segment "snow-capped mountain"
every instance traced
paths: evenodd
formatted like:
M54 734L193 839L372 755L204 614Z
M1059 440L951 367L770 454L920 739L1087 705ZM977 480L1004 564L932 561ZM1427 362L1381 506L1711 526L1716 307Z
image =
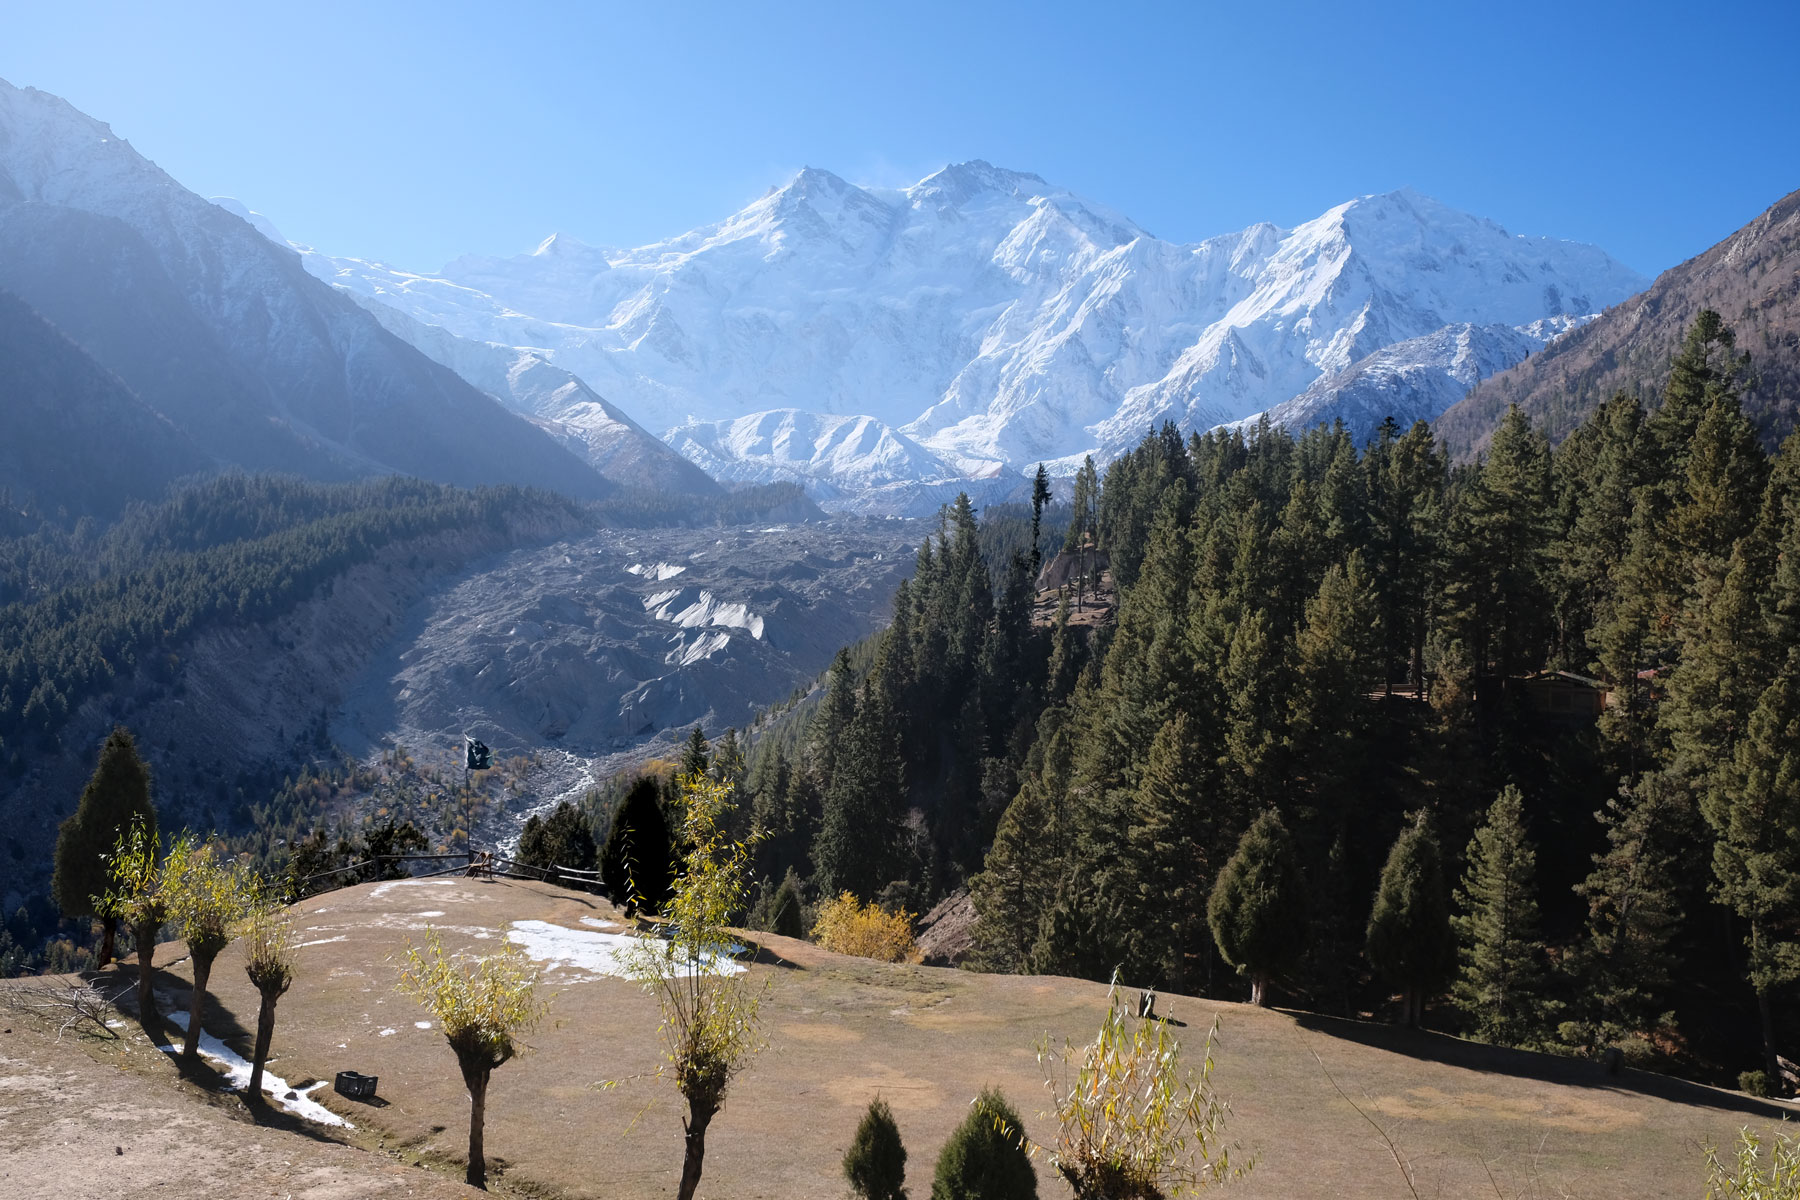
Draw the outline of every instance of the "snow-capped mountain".
M1126 448L1163 419L1201 429L1268 410L1385 348L1459 325L1522 327L1547 318L1587 316L1642 289L1646 280L1591 246L1517 235L1407 190L1355 199L1288 231L1268 224L1187 246L1161 241L1118 214L1032 176L974 161L949 167L904 190L862 188L812 167L724 221L630 251L589 247L559 234L524 256L459 258L434 275L406 272L364 260L307 255L308 269L344 289L380 300L460 337L527 348L580 377L600 394L729 475L718 449L732 438L691 436L697 425L738 422L774 410L873 418L967 475Z
M0 282L201 451L201 461L338 479L395 471L450 483L528 483L590 498L610 494L613 486L551 438L388 332L348 298L309 276L292 250L279 247L245 221L185 189L99 122L52 95L0 82ZM82 444L37 447L74 470L94 470Z
M1478 382L1516 364L1583 322L1585 318L1558 316L1522 326L1457 324L1385 347L1336 372L1322 376L1300 394L1266 411L1232 423L1248 431L1266 416L1270 423L1297 432L1340 420L1359 443L1369 438L1386 417L1392 416L1403 430L1418 420L1430 421L1461 399Z

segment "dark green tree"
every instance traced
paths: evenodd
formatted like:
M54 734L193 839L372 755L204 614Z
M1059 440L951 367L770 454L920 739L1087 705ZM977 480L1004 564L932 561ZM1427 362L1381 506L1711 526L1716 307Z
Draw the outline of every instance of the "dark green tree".
M1366 944L1369 962L1383 979L1402 993L1402 1022L1414 1028L1422 1021L1425 998L1444 987L1456 969L1456 946L1450 919L1448 890L1435 830L1428 814L1421 811L1403 828L1384 865L1367 929Z
M684 744L679 770L682 775L706 774L710 763L710 747L700 725L696 724L692 729L688 738Z
M891 1110L883 1099L873 1099L858 1126L843 1161L843 1170L854 1196L867 1200L906 1200L904 1178L907 1155Z
M1606 835L1606 848L1594 856L1594 870L1574 889L1587 903L1586 937L1569 952L1565 965L1578 984L1578 1016L1561 1027L1563 1042L1589 1052L1612 1046L1627 1049L1643 1045L1642 1038L1672 1021L1669 1000L1677 961L1670 945L1682 917L1678 885L1681 848L1698 840L1688 789L1664 772L1643 777L1634 787L1624 788L1596 815Z
M796 873L790 868L775 893L770 910L769 931L778 935L791 938L802 938L806 934L800 882Z
M1477 1039L1500 1045L1521 1046L1537 1044L1542 1034L1546 985L1545 947L1539 932L1535 850L1525 829L1522 795L1510 784L1501 791L1467 849L1467 869L1455 896L1460 913L1453 921L1458 935L1460 968L1454 991L1455 1001Z
M661 802L662 785L656 777L646 774L637 779L626 792L614 817L600 857L601 879L615 903L634 906L652 913L660 911L670 896L674 865L669 823Z
M1028 1155L1021 1118L996 1088L987 1088L975 1099L967 1116L951 1135L941 1151L935 1169L930 1200L1036 1200L1038 1193L1035 1171Z
M75 812L62 823L55 850L51 892L65 917L90 917L97 914L96 898L105 895L113 885L105 861L135 822L141 822L149 844L157 841L156 811L152 801L150 772L137 753L133 736L124 726L115 726L102 746L95 771L84 788ZM101 915L103 938L98 961L102 967L113 958L118 921L116 914Z
M542 868L562 866L580 870L592 870L597 856L597 847L587 817L573 804L564 800L546 817L534 814L526 822L519 841L518 857L521 862Z
M1258 817L1239 841L1236 851L1221 870L1208 901L1208 922L1222 958L1251 980L1253 1005L1267 1005L1269 984L1297 962L1306 942L1308 904L1295 846L1280 816L1271 809Z

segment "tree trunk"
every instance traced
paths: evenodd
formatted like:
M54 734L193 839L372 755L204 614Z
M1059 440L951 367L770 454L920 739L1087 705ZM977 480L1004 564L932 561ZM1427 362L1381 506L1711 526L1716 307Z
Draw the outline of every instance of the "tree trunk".
M705 1148L705 1136L707 1128L716 1110L701 1108L692 1111L689 1119L686 1123L684 1165L678 1193L678 1200L692 1200L701 1178Z
M136 941L138 962L137 996L140 1023L150 1024L160 1021L160 1014L155 1011L153 989L153 969L152 965L157 927L134 925L133 934Z
M202 1026L202 1017L207 988L213 963L213 957L193 953L193 986L190 998L189 1019L181 1057L186 1062L196 1061Z
M261 994L256 1037L253 1052L252 1070L247 1091L247 1101L252 1104L262 1103L261 1082L271 1043L278 992L266 991Z
M115 916L105 916L101 918L102 932L102 941L98 958L98 967L105 967L113 960L116 949L116 933L119 919Z
M1267 981L1265 977L1259 974L1252 974L1251 979L1252 989L1251 1000L1252 1006L1267 1007Z
M1766 1076L1771 1095L1779 1094L1783 1080L1777 1060L1772 1012L1767 991L1759 989L1757 996L1764 1051Z
M486 1190L486 1175L483 1138L485 1115L485 1098L491 1071L475 1069L464 1072L471 1102L471 1108L466 1182L471 1186Z

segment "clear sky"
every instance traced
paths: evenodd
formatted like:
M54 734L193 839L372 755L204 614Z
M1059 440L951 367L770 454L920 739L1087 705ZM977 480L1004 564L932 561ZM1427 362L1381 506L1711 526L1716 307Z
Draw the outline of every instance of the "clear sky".
M1591 241L1648 274L1704 250L1800 183L1800 1L1709 3L1237 3L794 3L402 3L8 0L0 5L0 78L57 93L103 121L195 192L236 195L301 242L415 269L434 269L459 253L519 253L557 230L598 245L641 245L723 217L806 164L874 185L908 184L946 162L977 158L1036 174L1122 212L1160 237L1187 242L1264 220L1290 226L1352 196L1406 185L1522 232Z

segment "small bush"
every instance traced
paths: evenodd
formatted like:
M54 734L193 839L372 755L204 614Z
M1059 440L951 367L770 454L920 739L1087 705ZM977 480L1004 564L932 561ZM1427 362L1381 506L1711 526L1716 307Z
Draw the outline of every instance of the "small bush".
M870 1105L858 1127L843 1161L843 1168L854 1195L865 1200L907 1200L904 1185L906 1154L896 1123L886 1102L877 1097Z
M804 936L803 904L795 872L791 867L773 897L770 921L770 931L780 936L799 938Z
M1717 1147L1708 1144L1704 1149L1708 1186L1706 1196L1711 1200L1800 1200L1800 1143L1783 1134L1776 1134L1766 1159L1762 1152L1762 1139L1746 1127L1740 1133L1735 1163L1729 1165L1720 1161Z
M937 1161L930 1200L1038 1200L1036 1174L1028 1157L1021 1119L997 1089L988 1088L975 1101L970 1112L945 1145Z
M1771 1097L1772 1091L1767 1074L1760 1070L1750 1070L1740 1073L1738 1080L1740 1090L1757 1097L1766 1098Z
M872 903L865 906L851 893L845 892L822 907L812 933L820 945L834 952L892 962L907 961L917 956L917 947L912 931L913 915L903 910L889 912Z

